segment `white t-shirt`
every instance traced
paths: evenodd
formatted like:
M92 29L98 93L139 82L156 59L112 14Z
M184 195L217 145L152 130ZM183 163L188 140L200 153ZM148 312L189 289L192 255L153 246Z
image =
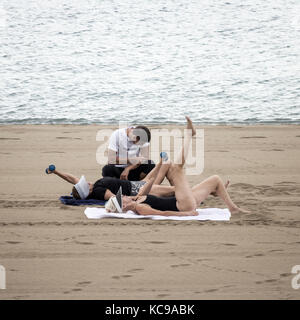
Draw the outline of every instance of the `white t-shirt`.
M144 143L142 146L140 145L135 144L131 141L129 139L126 132L127 128L123 128L117 130L113 132L109 140L109 143L108 147L110 150L115 151L120 159L124 159L136 157L140 156L140 149L149 146L149 142ZM126 167L130 164L121 164L115 166L119 167Z

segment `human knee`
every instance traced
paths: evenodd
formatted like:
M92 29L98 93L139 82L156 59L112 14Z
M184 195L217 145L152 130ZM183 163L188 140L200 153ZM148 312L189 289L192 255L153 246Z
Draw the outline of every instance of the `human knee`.
M182 171L183 168L181 164L170 163L170 169L174 171Z
M189 204L185 203L184 205L181 205L177 203L177 208L178 206L179 211L193 211L197 209L197 206L195 202Z
M221 179L218 175L215 175L211 176L211 179L217 182L220 182L221 180Z
M188 210L186 211L193 211L197 209L197 207L196 203L194 204L190 204L192 205L188 206Z

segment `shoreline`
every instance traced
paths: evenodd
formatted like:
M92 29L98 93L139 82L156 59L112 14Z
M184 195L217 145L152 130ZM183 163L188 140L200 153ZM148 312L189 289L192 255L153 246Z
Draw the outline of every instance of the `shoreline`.
M246 126L252 127L259 126L257 127L265 126L267 127L272 126L276 127L281 126L300 126L300 122L290 123L285 122L275 123L272 122L268 123L227 123L229 124L223 123L200 123L194 122L194 126L217 127L217 126L224 127L248 127ZM83 123L85 124L77 123L37 123L39 124L33 123L0 123L0 127L15 126L106 126L118 126L118 123ZM185 126L184 122L181 123L167 122L162 124L160 123L141 123L142 125L149 126ZM127 123L130 124L135 124L133 123Z

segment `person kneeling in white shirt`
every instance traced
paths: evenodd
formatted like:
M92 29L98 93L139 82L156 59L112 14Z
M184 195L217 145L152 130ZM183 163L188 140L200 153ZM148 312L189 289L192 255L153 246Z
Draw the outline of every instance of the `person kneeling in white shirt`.
M144 126L138 126L136 127L123 128L114 131L109 140L108 153L108 164L103 167L102 172L103 177L115 177L123 180L138 181L142 180L156 165L149 159L149 154L151 135L150 130Z

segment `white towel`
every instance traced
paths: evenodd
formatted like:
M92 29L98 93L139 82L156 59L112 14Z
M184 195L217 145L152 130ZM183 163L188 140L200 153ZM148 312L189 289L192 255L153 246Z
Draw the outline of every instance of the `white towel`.
M229 221L231 216L230 210L226 209L213 208L201 209L197 209L199 216L170 216L148 215L141 215L135 214L132 210L125 213L110 213L106 212L105 208L86 208L84 212L88 219L94 219L113 218L142 219L165 220L204 220L225 221Z

